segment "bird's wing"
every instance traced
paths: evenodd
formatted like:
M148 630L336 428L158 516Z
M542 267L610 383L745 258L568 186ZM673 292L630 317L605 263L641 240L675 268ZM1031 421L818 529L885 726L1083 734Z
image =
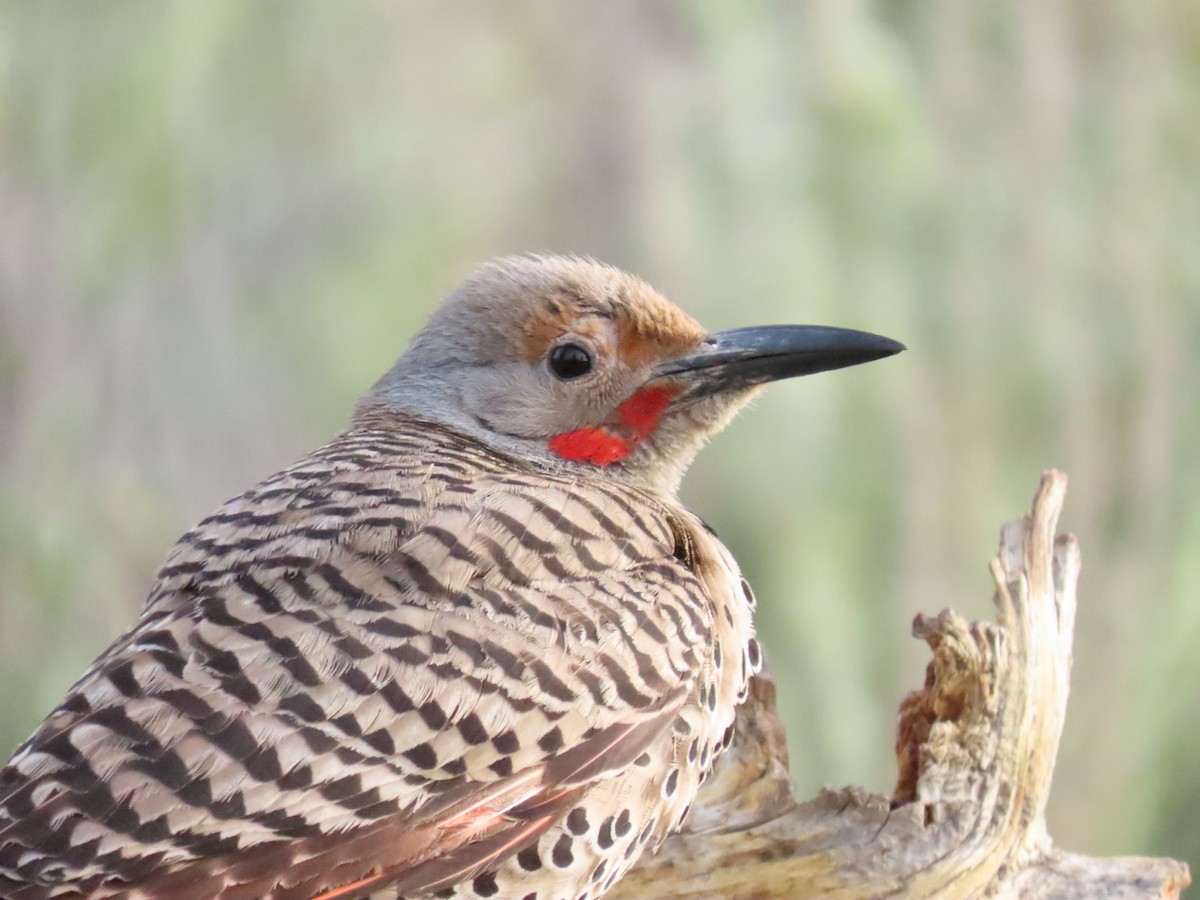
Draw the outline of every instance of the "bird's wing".
M412 485L350 462L334 477L318 469L264 483L186 536L162 573L141 622L106 652L0 774L0 893L13 899L118 894L125 888L175 897L338 897L393 883L420 893L451 883L534 840L594 784L622 771L673 724L703 665L696 652L712 626L693 601L702 586L679 558L678 535L667 518L614 488L503 473L440 481L432 466Z

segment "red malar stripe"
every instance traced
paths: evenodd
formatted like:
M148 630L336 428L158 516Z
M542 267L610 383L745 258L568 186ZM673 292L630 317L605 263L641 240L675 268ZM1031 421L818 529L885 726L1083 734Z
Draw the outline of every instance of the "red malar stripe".
M633 430L640 439L645 439L656 429L667 407L674 398L676 392L660 386L641 388L628 398L618 409L622 422Z
M561 457L568 460L587 462L600 466L608 465L628 456L630 451L628 443L600 428L584 428L575 431L557 435L549 441L549 448Z

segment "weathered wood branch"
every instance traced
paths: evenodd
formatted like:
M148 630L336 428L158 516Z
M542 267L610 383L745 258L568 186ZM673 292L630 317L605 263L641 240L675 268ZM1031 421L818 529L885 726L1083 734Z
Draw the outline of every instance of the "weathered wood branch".
M900 773L891 799L852 788L825 791L803 804L792 799L785 739L775 708L775 684L761 676L738 718L736 739L707 784L684 829L627 875L610 896L624 900L801 900L805 898L1150 898L1177 897L1190 881L1187 865L1170 860L1143 858L1093 859L1054 848L1043 819L1067 704L1080 555L1073 535L1054 536L1067 482L1063 473L1044 474L1030 514L1002 529L999 553L992 562L997 622L968 622L949 609L934 617L918 616L912 631L933 650L924 686L901 703L896 748Z

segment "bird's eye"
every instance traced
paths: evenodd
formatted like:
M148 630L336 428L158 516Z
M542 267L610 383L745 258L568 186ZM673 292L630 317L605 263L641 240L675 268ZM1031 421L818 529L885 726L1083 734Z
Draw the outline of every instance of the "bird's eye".
M585 375L593 369L593 359L588 350L578 344L570 343L565 343L554 347L549 357L549 365L553 373L558 377L564 380L571 380Z

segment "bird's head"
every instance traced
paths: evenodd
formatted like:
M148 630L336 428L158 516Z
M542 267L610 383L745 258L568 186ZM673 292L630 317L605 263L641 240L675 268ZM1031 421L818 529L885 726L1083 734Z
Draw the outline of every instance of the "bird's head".
M769 326L710 333L642 280L593 260L564 257L510 257L487 263L447 298L392 369L380 380L366 400L446 424L512 454L556 469L603 468L614 476L671 496L701 446L768 381L862 363L894 354L904 347L895 341L862 332L813 326Z

